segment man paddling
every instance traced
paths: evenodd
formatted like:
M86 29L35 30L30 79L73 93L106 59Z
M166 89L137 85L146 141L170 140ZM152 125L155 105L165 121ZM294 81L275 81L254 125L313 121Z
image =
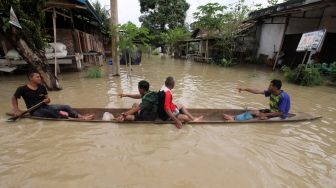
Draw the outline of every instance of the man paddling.
M150 86L150 85L147 81L143 80L138 83L138 88L139 94L119 94L120 97L128 97L136 99L140 99L143 101L139 104L135 103L130 110L124 112L119 116L115 119L119 122L122 122L126 120L131 121L153 121L156 119L157 115L157 108L158 102L157 93L149 90Z
M287 93L282 90L281 91L282 84L281 80L280 80L275 79L271 81L267 90L262 90L247 88L237 88L239 92L244 91L246 91L255 94L262 94L270 98L270 109L262 110L253 110L236 116L226 115L228 114L223 114L224 118L230 121L242 121L246 120L251 119L254 117L259 117L259 119L267 119L271 118L272 120L277 119L287 119L290 108L290 97Z
M197 121L201 120L204 116L200 116L196 118L192 115L189 112L186 108L186 107L181 104L179 104L175 105L172 101L173 97L172 96L172 91L171 91L174 87L175 86L175 82L173 77L167 77L165 83L160 90L158 95L159 99L159 108L158 113L159 117L164 121L171 119L170 120L174 121L176 127L180 129L181 127L182 129L182 123L184 122Z
M70 106L66 105L49 105L51 101L48 95L47 89L41 84L42 80L40 74L35 70L33 70L28 73L28 77L29 81L25 86L18 87L15 93L12 98L12 104L14 111L14 116L19 116L22 112L18 106L18 100L22 97L26 105L27 109L28 109L39 103L43 101L45 103L29 113L33 116L47 118L76 118L85 120L89 120L93 118L93 115L82 115L73 110Z

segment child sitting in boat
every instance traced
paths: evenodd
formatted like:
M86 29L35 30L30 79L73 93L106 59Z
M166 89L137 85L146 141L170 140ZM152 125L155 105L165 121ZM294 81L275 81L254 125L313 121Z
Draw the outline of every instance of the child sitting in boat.
M258 118L263 120L271 118L273 120L278 119L276 120L287 119L290 108L290 98L288 94L282 90L281 91L282 84L281 80L279 80L275 79L270 82L268 89L263 91L262 90L247 88L237 88L239 92L244 91L246 91L255 94L262 94L270 98L270 109L262 110L258 111L258 110L249 111L239 115L235 116L230 115L226 114L223 114L224 119L231 121L243 121L251 119L255 117L259 117Z
M195 117L190 113L184 105L180 104L175 105L172 100L173 100L172 91L170 91L174 88L175 84L175 81L173 77L170 76L166 78L165 85L163 85L158 94L159 102L158 110L158 114L161 120L166 121L166 120L170 120L174 121L176 127L180 129L181 127L182 129L182 123L185 122L189 122L194 121L192 122L200 121L203 117L204 116Z

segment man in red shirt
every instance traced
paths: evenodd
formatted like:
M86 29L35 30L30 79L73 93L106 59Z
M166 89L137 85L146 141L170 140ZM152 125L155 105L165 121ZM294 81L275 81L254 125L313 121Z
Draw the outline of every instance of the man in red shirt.
M159 96L159 107L158 114L161 119L165 121L169 119L173 121L178 129L182 128L182 123L185 122L194 121L198 121L204 117L202 116L196 118L190 114L186 108L182 105L181 104L175 105L172 101L173 98L172 95L171 89L173 89L175 84L174 78L172 77L167 77L165 83L165 85L160 89Z

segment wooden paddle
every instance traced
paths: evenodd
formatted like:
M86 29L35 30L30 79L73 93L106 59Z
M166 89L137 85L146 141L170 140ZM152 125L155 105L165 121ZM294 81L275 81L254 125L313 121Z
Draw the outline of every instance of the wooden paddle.
M8 119L7 122L13 122L20 118L24 115L36 109L42 105L43 104L45 103L43 101L39 103L28 109L22 113L18 116L15 116Z

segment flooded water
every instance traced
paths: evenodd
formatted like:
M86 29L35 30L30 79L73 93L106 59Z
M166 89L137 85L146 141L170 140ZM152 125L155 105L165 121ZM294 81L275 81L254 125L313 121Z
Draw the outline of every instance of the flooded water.
M231 125L185 125L180 131L172 125L143 125L52 122L23 119L11 124L4 122L8 118L3 114L10 109L10 99L17 86L25 84L25 76L8 76L0 78L0 187L118 187L122 188L145 187L267 187L336 187L336 88L322 86L310 88L284 83L283 89L291 95L292 103L292 111L303 111L322 115L324 119L297 123L253 124ZM137 93L137 81L144 79L150 81L152 90L159 90L168 75L175 76L177 83L173 92L175 101L194 108L241 108L247 107L262 108L268 106L268 100L264 96L237 92L235 88L239 86L247 86L265 89L272 78L282 78L279 74L273 73L266 69L253 66L227 68L166 58L154 57L145 60L141 66L133 66L132 76L128 76L126 68L122 66L122 76L112 77L108 66L104 67L104 77L99 79L85 79L85 73L64 73L59 77L64 90L49 94L53 103L61 103L70 104L75 107L128 107L138 100L126 98L121 99L116 96L117 93Z

